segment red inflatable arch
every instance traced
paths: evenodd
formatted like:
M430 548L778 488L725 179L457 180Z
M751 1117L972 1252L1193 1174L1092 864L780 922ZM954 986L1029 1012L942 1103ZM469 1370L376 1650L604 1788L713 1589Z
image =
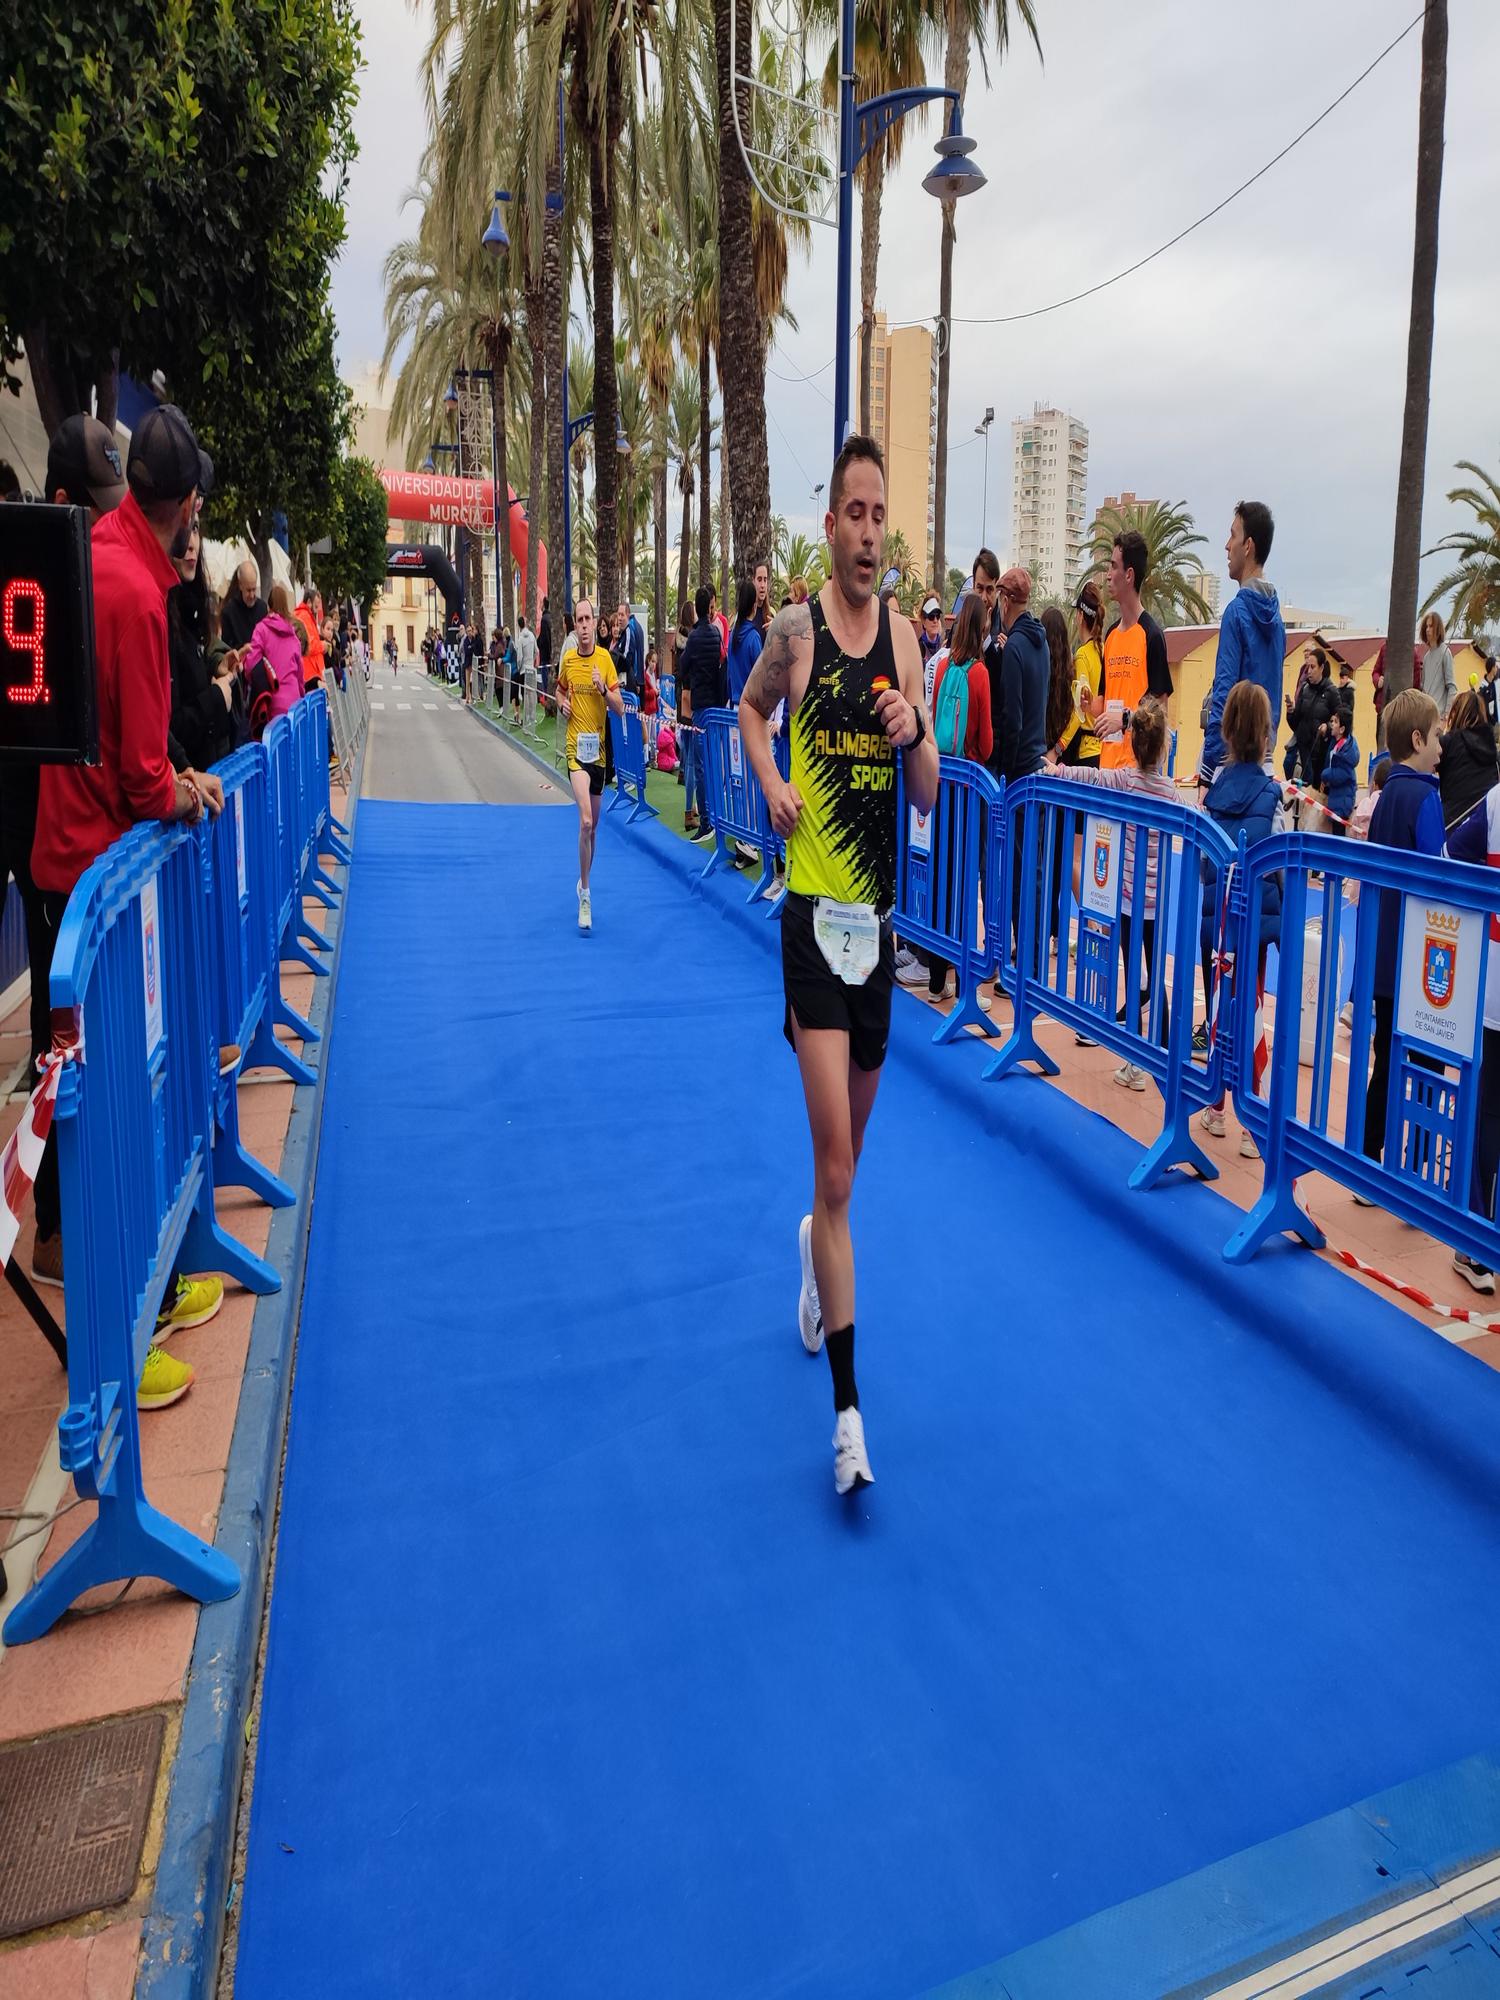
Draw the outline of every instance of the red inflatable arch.
M443 525L466 525L476 520L481 530L493 528L493 488L489 481L384 468L378 475L387 493L391 520ZM529 522L524 508L513 503L509 508L510 520L509 544L514 568L524 580L528 558ZM538 543L538 598L547 595L547 553L545 544ZM516 501L515 490L507 485L508 500ZM527 607L527 616L534 619L535 607Z

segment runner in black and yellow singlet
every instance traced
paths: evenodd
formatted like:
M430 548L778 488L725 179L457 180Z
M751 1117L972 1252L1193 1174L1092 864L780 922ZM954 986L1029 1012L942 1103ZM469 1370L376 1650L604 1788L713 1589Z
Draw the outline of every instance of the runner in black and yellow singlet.
M829 479L831 578L814 602L787 606L772 620L738 708L742 742L766 798L773 826L787 841L787 886L781 918L785 1033L798 1057L813 1145L815 1186L812 1212L800 1224L799 1331L810 1354L826 1347L833 1380L835 1485L841 1495L872 1481L854 1372L854 1271L848 1212L856 1168L888 1041L893 974L891 914L895 888L899 762L910 802L926 813L936 798L939 763L922 708L922 658L912 625L873 599L885 531L885 470L879 448L867 437L848 438ZM781 779L768 723L784 699L790 718L790 777Z
M807 687L790 720L791 782L802 798L802 809L786 845L788 893L805 898L822 896L853 904L872 904L883 918L893 904L896 839L896 755L876 711L877 689L897 685L888 605L880 603L876 641L864 658L849 659L830 630L819 599L812 599L813 661ZM860 1067L879 1068L879 1057Z

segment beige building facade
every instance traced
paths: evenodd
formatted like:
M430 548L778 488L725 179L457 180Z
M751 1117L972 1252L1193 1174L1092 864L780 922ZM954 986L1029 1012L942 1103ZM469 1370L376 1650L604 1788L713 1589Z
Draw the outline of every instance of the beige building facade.
M1088 566L1086 494L1089 434L1083 422L1064 411L1038 403L1030 416L1012 421L1012 473L1011 560L1030 571L1035 588L1043 595L1072 593Z
M931 329L921 325L890 330L885 312L876 312L872 343L871 430L885 457L887 481L887 528L901 533L924 579L930 570L935 505L936 351ZM857 343L856 370L862 369L862 343Z

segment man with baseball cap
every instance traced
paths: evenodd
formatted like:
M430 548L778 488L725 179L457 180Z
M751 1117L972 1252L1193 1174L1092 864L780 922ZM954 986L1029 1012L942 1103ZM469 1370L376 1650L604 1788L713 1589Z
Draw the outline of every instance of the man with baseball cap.
M43 895L48 937L32 975L46 991L54 941L71 892L84 871L133 825L144 820L195 820L223 809L220 781L194 770L175 771L167 748L171 696L166 599L179 580L173 559L185 554L212 469L181 410L165 404L148 412L135 427L126 468L127 493L93 528L92 551L100 760L97 766L49 765L42 767L32 873ZM35 1184L37 1231L31 1274L38 1282L61 1285L63 1264L55 1138L49 1137ZM157 1326L159 1338L213 1318L223 1298L220 1279L177 1277ZM137 1389L142 1409L163 1408L185 1394L194 1377L191 1368L152 1346Z
M118 507L126 492L124 467L113 433L99 419L85 412L66 418L49 443L44 494L50 503L88 507L93 522Z

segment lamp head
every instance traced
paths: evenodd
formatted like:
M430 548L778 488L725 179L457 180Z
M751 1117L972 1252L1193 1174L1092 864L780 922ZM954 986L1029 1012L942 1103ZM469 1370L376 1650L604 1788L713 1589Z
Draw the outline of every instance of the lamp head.
M987 184L987 178L969 158L976 145L973 139L955 130L936 141L937 162L922 184L928 193L941 200L953 200L978 191Z
M484 250L497 259L508 250L510 241L502 219L501 204L510 200L509 192L496 189L489 223L481 239Z
M436 468L433 453L429 451L420 468L422 472L429 475L435 473Z
M443 402L446 409L452 410L457 408L459 401L458 391L454 382L451 379L443 398Z

